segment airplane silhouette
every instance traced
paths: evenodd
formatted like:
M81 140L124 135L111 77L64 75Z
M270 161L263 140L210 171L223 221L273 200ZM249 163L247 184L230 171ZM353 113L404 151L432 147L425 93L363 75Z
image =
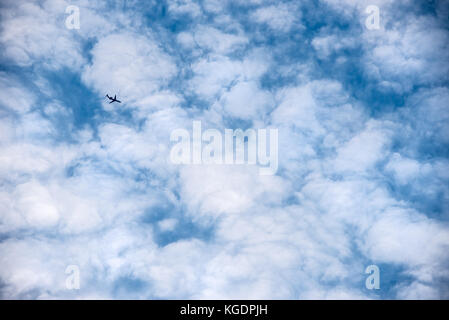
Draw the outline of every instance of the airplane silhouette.
M122 102L116 99L116 94L113 98L111 97L107 94L106 97L110 99L111 101L109 103L117 102L120 103Z

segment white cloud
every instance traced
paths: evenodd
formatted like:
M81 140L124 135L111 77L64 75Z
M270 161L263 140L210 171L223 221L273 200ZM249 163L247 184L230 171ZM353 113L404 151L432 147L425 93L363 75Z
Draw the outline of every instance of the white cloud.
M25 113L29 111L33 106L36 100L37 99L22 86L18 83L7 77L6 73L0 73L0 89L4 97L0 104L11 110L15 111L19 113Z
M251 14L251 19L257 22L267 24L271 28L277 31L288 32L291 28L295 21L300 19L300 11L297 11L293 6L280 3L282 4L268 6L259 8Z
M46 1L39 4L8 2L2 12L0 40L6 63L28 73L12 77L9 71L0 72L0 88L3 94L0 119L0 180L0 277L2 298L108 298L329 299L370 298L364 288L366 262L398 267L399 284L385 288L392 298L441 298L449 277L446 266L449 237L446 225L439 220L447 213L449 171L443 148L447 142L447 112L448 90L444 86L447 33L431 15L416 16L412 11L396 22L389 3L380 0L382 30L355 35L324 27L310 43L321 60L336 54L351 60L344 50L362 45L362 76L404 94L416 85L426 85L403 100L405 105L371 117L370 102L359 101L350 82L345 84L338 73L324 77L313 53L290 54L282 50L298 48L290 42L276 48L268 47L265 36L239 20L247 17L278 32L288 32L308 18L297 12L297 8L285 4L265 5L259 0L233 3L241 9L252 8L250 13L241 15L228 11L226 2L170 1L169 19L191 17L192 23L182 33L171 33L157 20L148 27L140 11L104 10L105 4L78 3L82 10L80 31L64 29L65 1ZM168 161L170 132L177 128L191 129L193 119L221 129L227 119L253 121L253 126L279 128L279 170L276 176L260 176L257 166L241 165L203 166L175 166ZM66 66L97 94L117 94L123 103L103 106L85 128L79 130L70 122L77 109L58 101L53 84L44 71L55 72ZM332 7L362 23L364 2L328 1ZM65 290L65 267L74 264L81 268L81 288L79 292ZM191 94L209 103L205 108L191 104ZM70 142L59 136L60 125L72 133ZM439 153L437 157L422 151L423 147ZM158 38L155 29L168 32ZM130 111L130 117L121 117L121 111ZM87 40L95 45L90 49L84 46ZM202 7L211 14L205 20Z
M187 14L195 18L201 15L202 13L201 7L195 2L191 0L170 0L168 4L168 8L171 13L176 15L183 14Z
M421 17L407 16L405 20L395 21L394 15L391 19L392 27L381 32L370 32L370 30L364 30L362 41L366 52L366 60L364 60L366 71L375 79L386 85L391 85L400 93L411 90L414 83L438 82L447 79L448 67L438 62L445 61L449 58L447 33L443 30L430 18L426 16ZM385 19L384 25L389 20Z
M206 59L202 59L192 65L192 70L195 75L189 84L191 89L196 93L206 99L212 99L222 94L233 82L239 80L241 81L256 80L268 69L268 63L266 55L261 51L251 52L244 60L233 60L225 56L217 55L212 55Z
M113 95L117 94L123 101L122 105L127 105L132 106L140 100L148 97L152 94L163 88L167 83L176 73L176 66L172 60L158 45L155 41L149 38L135 34L123 33L102 37L92 50L93 59L92 64L87 66L83 73L82 79L102 95L108 93Z
M328 58L332 54L338 52L343 49L349 49L353 48L356 44L356 42L354 38L338 36L333 34L334 35L328 35L316 37L313 39L311 43L313 47L317 52L319 58L324 59Z
M243 47L248 43L248 39L244 36L240 34L225 33L215 28L202 25L199 25L192 33L186 32L179 33L177 37L178 41L186 48L192 48L199 47L204 50L208 50L218 54L226 54Z
M273 111L272 116L274 123L279 124L292 124L301 129L305 130L309 130L315 134L320 134L323 130L315 114L317 106L309 86L285 89L281 92L279 100L282 101L277 108Z
M2 30L0 34L0 41L4 47L4 56L11 60L16 64L20 66L29 66L38 61L52 68L59 68L63 66L73 68L80 68L85 61L81 54L79 43L75 38L75 34L65 27L64 21L58 18L68 5L65 1L61 1L56 4L52 1L47 1L40 5L36 3L24 2L19 2L9 3L2 11Z
M446 256L445 249L449 243L449 232L431 220L422 215L399 208L389 208L370 226L363 247L373 259L395 263L402 263L412 267L431 265L438 261L438 257L442 255Z
M210 216L214 217L224 214L242 214L256 204L257 200L266 203L278 203L285 197L289 189L289 183L276 176L259 176L258 171L258 167L254 165L221 165L200 166L192 165L183 167L180 173L181 195L183 202L185 202L191 214L196 220L200 220L202 216Z
M176 219L164 219L158 223L160 230L165 231L173 231L175 228L178 222Z
M402 184L410 183L417 179L421 174L425 174L430 172L432 167L428 164L422 164L416 160L403 157L399 154L395 152L386 166L387 171L392 171L399 183Z
M263 118L269 109L273 107L274 103L274 99L271 94L260 89L255 81L242 81L244 82L239 82L222 95L218 103L222 106L224 114L237 118L248 120L253 120Z
M385 154L390 140L389 138L390 134L388 130L388 124L381 124L380 126L373 120L367 123L367 128L362 132L354 137L344 145L337 150L337 156L335 160L335 166L338 171L354 171L362 173L367 170L372 169L375 164L380 160L385 158Z
M58 221L59 217L59 213L48 190L43 187L36 182L33 181L22 184L17 187L13 196L16 201L15 205L19 214L23 216L28 225L39 228L42 227L53 227Z

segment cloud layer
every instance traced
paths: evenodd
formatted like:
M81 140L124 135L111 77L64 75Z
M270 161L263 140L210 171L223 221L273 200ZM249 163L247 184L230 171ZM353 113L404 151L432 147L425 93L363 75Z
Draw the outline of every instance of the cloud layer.
M166 299L351 299L449 299L449 159L448 4L444 1L334 1L249 1L227 0L107 1L101 2L48 0L39 2L2 1L0 13L0 67L0 148L0 297L8 299ZM193 120L201 120L204 129L275 128L279 130L279 168L275 176L261 176L256 165L176 165L170 162L170 133L176 128L191 130ZM380 266L381 289L367 290L365 268L373 264ZM80 290L67 290L65 269L71 264L80 267ZM365 28L367 5L380 7L380 27L376 31ZM80 30L65 28L67 5L80 7ZM104 94L116 94L123 104L107 104Z

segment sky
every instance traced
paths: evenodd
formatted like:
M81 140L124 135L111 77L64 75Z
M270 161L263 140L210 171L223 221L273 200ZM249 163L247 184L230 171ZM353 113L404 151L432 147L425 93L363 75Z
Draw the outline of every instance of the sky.
M76 1L51 0L29 1L1 0L0 9L0 299L449 299L449 1L327 0L289 1L252 0ZM278 168L274 175L259 175L258 165L181 165L170 162L171 132L181 127L192 133L192 121L201 121L203 129L278 129ZM366 267L379 266L380 289L368 289ZM369 28L367 6L379 7L379 28ZM68 28L69 5L79 8L79 28ZM79 287L67 286L74 265L79 277ZM109 104L105 94L116 95L122 103Z

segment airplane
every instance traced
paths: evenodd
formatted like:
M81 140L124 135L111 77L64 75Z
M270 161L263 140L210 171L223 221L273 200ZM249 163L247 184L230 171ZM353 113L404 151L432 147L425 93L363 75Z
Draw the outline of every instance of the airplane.
M110 99L111 101L109 103L117 102L120 103L122 102L116 99L116 94L113 98L111 97L107 94L106 97Z

